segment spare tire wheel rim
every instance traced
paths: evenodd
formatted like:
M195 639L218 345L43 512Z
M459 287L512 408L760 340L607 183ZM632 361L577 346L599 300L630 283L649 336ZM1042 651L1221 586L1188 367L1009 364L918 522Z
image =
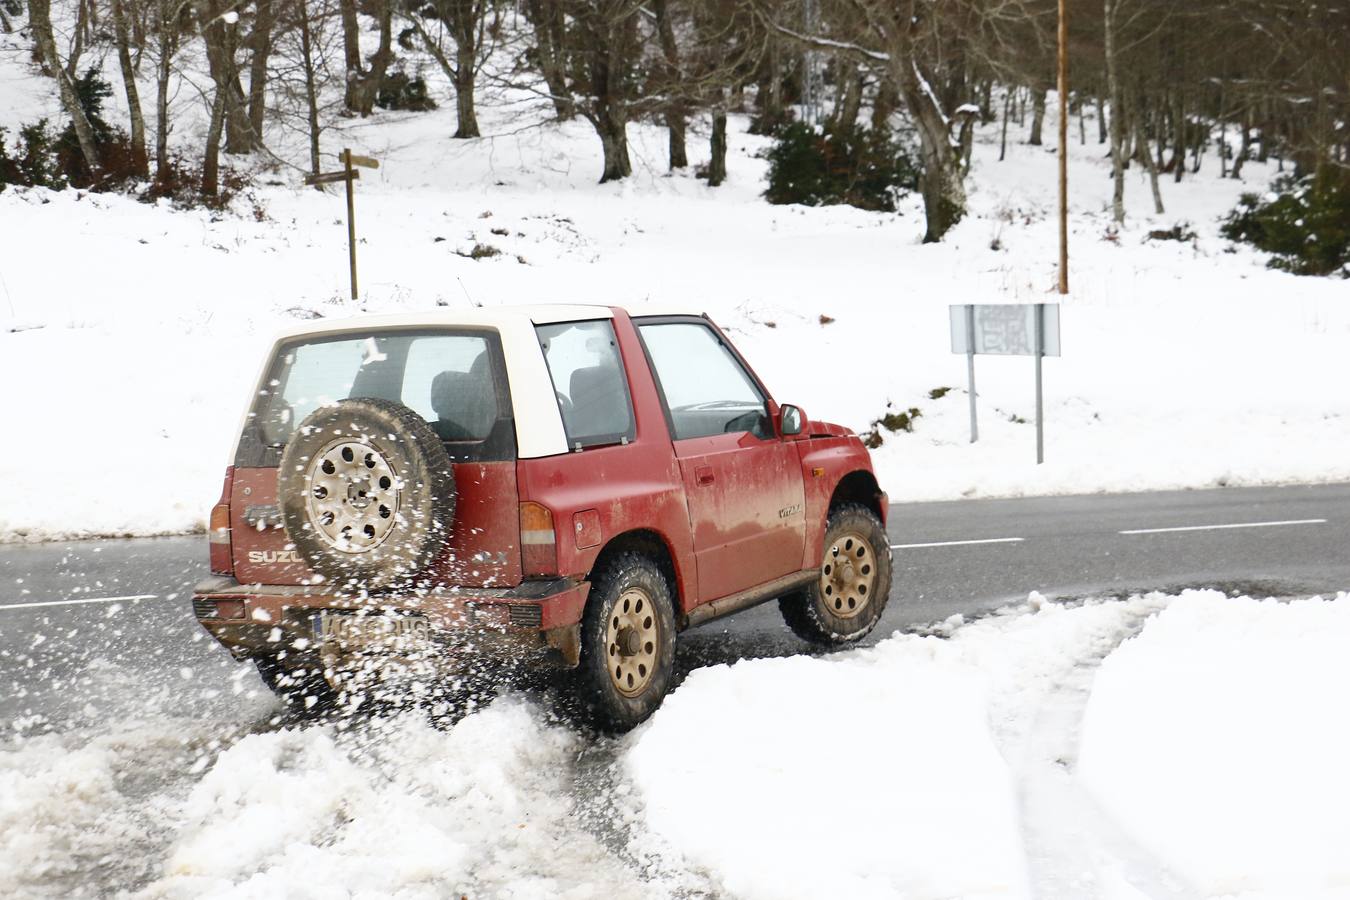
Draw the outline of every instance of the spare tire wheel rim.
M312 458L307 472L306 483L308 487L306 506L310 524L327 545L341 552L358 555L369 552L380 546L393 531L397 522L402 492L401 483L385 456L371 444L345 437L329 443Z
M850 619L858 615L867 607L872 595L876 577L876 561L874 552L869 541L856 531L846 531L837 536L827 548L821 570L819 592L826 609L837 618Z
M627 697L636 697L646 690L655 672L660 645L659 625L655 609L647 592L634 586L624 591L611 609L606 627L605 651L607 668L611 681L620 694Z

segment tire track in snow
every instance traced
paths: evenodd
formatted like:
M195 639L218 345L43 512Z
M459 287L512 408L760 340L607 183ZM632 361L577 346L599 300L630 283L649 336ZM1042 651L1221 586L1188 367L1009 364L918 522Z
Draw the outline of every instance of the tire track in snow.
M1126 603L1137 604L1116 632L1095 634L1076 664L1052 682L1031 701L1028 715L1022 717L1023 731L999 737L1017 787L1019 813L1033 896L1041 900L1120 900L1142 898L1153 900L1189 900L1197 895L1174 873L1125 834L1078 782L1075 772L1083 719L1092 685L1103 661L1119 646L1142 630L1148 618L1162 606L1135 597Z

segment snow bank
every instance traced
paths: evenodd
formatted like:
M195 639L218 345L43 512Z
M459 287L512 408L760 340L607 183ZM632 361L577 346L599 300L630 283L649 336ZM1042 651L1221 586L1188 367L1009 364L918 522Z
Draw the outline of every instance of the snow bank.
M580 740L574 732L549 724L534 706L509 697L441 732L414 713L344 735L316 727L248 736L225 751L191 792L179 812L181 833L168 853L161 878L143 891L144 898L385 896L437 898L462 895L558 898L640 894L627 873L594 837L574 823L569 785Z
M1080 765L1081 780L1131 836L1200 895L1280 898L1345 897L1350 887L1350 720L1346 715L1346 686L1350 681L1350 596L1289 602L1228 599L1212 594L1181 597L1106 660L1097 676L1086 713Z
M1077 667L1108 652L1141 618L1165 600L1155 597L1071 608L1037 605L960 628L949 638L898 635L871 649L820 658L803 657L745 662L695 671L633 739L625 764L640 796L645 824L691 863L711 871L734 897L753 898L820 896L928 898L1032 896L1018 796L1020 751L1045 697Z

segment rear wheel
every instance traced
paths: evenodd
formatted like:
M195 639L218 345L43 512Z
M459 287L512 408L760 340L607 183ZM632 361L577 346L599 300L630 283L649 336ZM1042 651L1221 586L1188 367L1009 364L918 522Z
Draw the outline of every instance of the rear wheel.
M624 732L642 722L657 708L670 687L673 670L675 629L671 591L667 579L653 560L637 551L625 551L604 562L594 575L582 629L582 654L578 674L582 693L604 728Z
M801 638L820 645L831 646L855 642L869 633L876 624L885 608L890 588L891 570L888 540L883 525L874 512L860 504L845 504L832 511L827 524L819 578L804 589L780 599L780 609L789 628Z

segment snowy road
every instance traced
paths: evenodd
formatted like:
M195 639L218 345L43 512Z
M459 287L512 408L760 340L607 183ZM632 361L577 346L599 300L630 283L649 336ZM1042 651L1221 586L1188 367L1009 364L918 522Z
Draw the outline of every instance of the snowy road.
M1033 602L974 623L919 627L957 614L978 614L1037 589L1049 599L1211 585L1256 596L1325 593L1350 584L1350 485L894 506L891 531L898 559L897 593L870 650L811 657L783 628L772 604L691 632L681 640L681 684L649 726L624 739L599 739L556 717L552 696L514 693L451 726L410 714L333 725L285 720L250 670L201 637L185 598L202 569L200 537L0 548L0 895L181 897L482 896L940 897L1157 898L1216 896L1332 898L1350 870L1335 861L1344 829L1323 814L1350 801L1350 781L1337 761L1350 747L1341 719L1304 714L1336 705L1350 620L1347 600L1261 604L1216 593L1068 604ZM823 760L884 746L886 773L829 800L805 788ZM1201 785L1197 798L1230 796L1234 779L1276 786L1293 757L1309 789L1253 795L1279 811L1279 834L1263 829L1260 810L1191 803L1181 785ZM847 866L824 863L810 848L835 839L866 850ZM1171 844L1149 838L1177 815L1189 824ZM1143 754L1156 760L1146 773L1133 762ZM1223 833L1224 844L1192 837Z
M1207 588L1267 597L1334 593L1350 584L1350 484L967 501L892 506L889 524L898 566L890 606L871 640L960 614L968 616L1024 599L1034 589L1049 598ZM200 537L0 546L0 684L15 687L0 694L0 722L35 713L57 721L87 699L67 687L93 654L169 681L191 668L195 683L217 681L221 687L235 668L222 650L202 640L186 600L192 585L205 574L204 543ZM775 604L768 604L689 632L680 643L681 671L746 658L793 655L807 649L782 624Z

